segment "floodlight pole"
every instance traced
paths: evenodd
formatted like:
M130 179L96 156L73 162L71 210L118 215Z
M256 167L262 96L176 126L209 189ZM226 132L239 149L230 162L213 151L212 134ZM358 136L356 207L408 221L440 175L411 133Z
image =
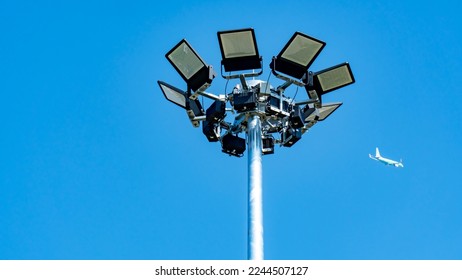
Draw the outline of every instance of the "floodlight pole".
M323 120L339 107L343 103L322 104L321 95L355 82L349 64L346 62L315 73L307 70L327 43L299 32L295 32L278 56L274 57L270 65L273 74L286 82L274 90L267 82L257 80L247 81L246 78L257 77L263 73L262 58L259 54L253 28L237 30L223 31L217 33L222 56L221 69L221 76L227 80L240 78L241 84L236 86L231 94L216 95L205 91L211 84L216 75L212 67L204 62L184 38L165 55L169 61L187 84L188 88L185 92L158 80L162 92L168 100L185 109L193 126L199 127L201 120L203 127L202 131L210 142L221 142L223 152L236 157L242 157L245 150L245 141L236 134L246 131L248 154L248 260L264 260L262 188L262 155L274 154L274 144L278 143L288 148L301 139L301 135L316 123ZM310 99L299 102L284 96L283 92L292 84L305 88ZM197 99L200 95L215 101L205 112ZM226 112L231 112L235 115L234 124L225 122ZM241 73L252 69L252 73L232 74L232 72ZM281 137L277 140L272 134L276 134ZM232 107L226 108L228 100ZM223 70L229 74L224 76ZM227 131L221 134L221 129ZM255 74L256 69L261 70Z
M263 260L264 256L263 249L263 218L262 195L262 151L261 122L259 115L254 114L249 117L247 134L248 152L248 201L248 260Z

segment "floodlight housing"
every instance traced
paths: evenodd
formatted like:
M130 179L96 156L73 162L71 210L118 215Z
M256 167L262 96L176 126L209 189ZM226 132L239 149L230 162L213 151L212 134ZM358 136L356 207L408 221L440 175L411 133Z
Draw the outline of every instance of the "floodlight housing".
M175 104L185 109L190 120L194 127L199 127L199 121L195 120L195 118L200 117L205 115L204 111L199 100L191 100L188 93L181 90L177 88L162 81L157 81L166 99Z
M223 101L221 101L215 100L206 111L206 120L212 122L219 122L225 118L226 114L226 103Z
M248 111L253 110L257 107L257 103L258 99L257 94L253 89L249 89L251 90L243 91L239 92L235 94L233 94L233 108L238 112L244 112Z
M219 141L220 137L220 127L218 123L209 121L203 121L202 123L202 127L203 133L207 138L209 142L215 142Z
M259 54L254 31L251 27L246 29L244 29L225 31L217 32L221 52L222 58L222 65L226 72L238 71L256 69L262 69L262 59Z
M275 114L279 116L288 116L290 115L289 110L289 102L281 97L281 96L277 97L272 95L268 97L266 106L265 111L268 115L272 115ZM281 98L282 100L282 109L281 106Z
M270 65L270 67L277 76L276 71L287 75L296 79L300 79L307 73L308 69L327 43L299 32L295 32L291 38L278 55L279 56L274 57Z
M290 114L289 121L291 127L296 128L300 128L304 126L304 117L302 109L299 106L295 105L295 107L294 105Z
M245 139L239 137L231 134L230 132L222 137L222 152L226 153L233 156L242 157L244 152L246 148Z
M313 74L312 85L307 85L306 90L315 89L319 96L327 93L332 91L354 83L355 79L351 70L351 68L348 62L346 62L317 72Z
M289 128L282 132L283 145L285 147L290 147L292 146L301 139L302 135L302 133L301 129L293 128Z
M274 137L267 135L263 136L262 137L262 153L263 155L274 154L274 149L275 141Z
M167 59L188 85L188 88L195 92L200 89L205 90L211 83L216 74L211 66L207 65L194 50L188 42L184 38L165 55Z

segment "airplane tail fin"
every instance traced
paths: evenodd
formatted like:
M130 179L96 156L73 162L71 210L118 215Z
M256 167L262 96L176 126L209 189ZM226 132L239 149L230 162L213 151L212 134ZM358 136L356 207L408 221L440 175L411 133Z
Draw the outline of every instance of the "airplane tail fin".
M380 148L376 147L376 152L375 156L378 157L380 157L380 154L379 149Z

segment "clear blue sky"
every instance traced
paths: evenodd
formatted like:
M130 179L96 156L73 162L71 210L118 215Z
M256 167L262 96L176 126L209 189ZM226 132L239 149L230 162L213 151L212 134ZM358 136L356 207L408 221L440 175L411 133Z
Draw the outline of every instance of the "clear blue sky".
M460 106L462 102L461 5L459 1L208 1L7 1L0 3L0 159L0 259L247 259L247 158L235 158L222 154L220 144L208 142L200 129L193 129L182 109L165 100L157 84L160 79L184 89L184 83L165 58L165 53L183 38L187 39L206 62L218 69L221 58L216 31L251 27L255 29L258 45L265 64L263 79L267 78L271 56L276 55L294 32L298 30L328 43L311 68L315 71L346 61L350 62L356 79L356 84L325 95L324 102L343 101L344 105L324 122L316 125L292 148L276 148L276 153L263 158L265 253L266 259L462 259L462 185L460 181L462 150L462 119ZM404 160L405 168L388 167L368 159L378 145L384 156ZM208 91L224 94L225 82L218 76Z

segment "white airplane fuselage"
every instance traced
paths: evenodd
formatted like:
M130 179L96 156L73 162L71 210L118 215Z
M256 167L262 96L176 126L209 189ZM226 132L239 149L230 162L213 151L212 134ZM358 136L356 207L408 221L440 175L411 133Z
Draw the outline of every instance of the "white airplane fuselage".
M376 148L376 155L374 156L370 154L369 155L370 158L374 160L378 161L386 165L392 165L396 167L404 167L403 163L400 160L400 162L386 158L385 158L381 156L378 148Z

